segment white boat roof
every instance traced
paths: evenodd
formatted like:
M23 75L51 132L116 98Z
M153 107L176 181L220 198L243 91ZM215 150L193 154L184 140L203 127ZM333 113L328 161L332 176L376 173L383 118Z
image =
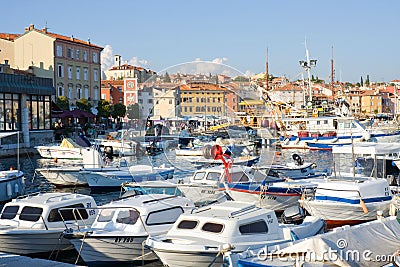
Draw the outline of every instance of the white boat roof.
M185 197L171 195L159 194L147 194L143 195L137 195L124 198L113 201L100 207L107 208L113 207L118 208L126 208L130 207L135 208L140 212L143 212L147 210L159 210L160 206L164 207L167 205L177 205L181 206L194 207L194 205L192 201Z
M357 154L380 155L395 153L400 153L400 143L384 143L362 142L355 142L351 145L335 146L333 146L332 151L332 153L341 154L353 154L351 153Z
M36 194L32 194L18 197L5 205L11 205L20 204L34 206L43 206L54 207L58 206L62 203L64 205L70 202L71 204L79 202L86 201L95 202L91 196L81 194L69 193L40 193Z
M282 121L292 122L305 121L315 121L328 120L332 120L334 119L342 121L348 121L355 120L355 118L353 117L349 117L331 116L323 116L319 117L311 117L293 118L283 118Z
M187 213L183 215L186 218L200 217L205 218L209 218L220 219L224 221L234 218L236 219L239 215L241 219L255 218L255 216L271 212L272 213L274 211L265 209L258 207L254 204L246 202L234 201L226 201L226 202L210 205L200 208L193 210L191 214Z

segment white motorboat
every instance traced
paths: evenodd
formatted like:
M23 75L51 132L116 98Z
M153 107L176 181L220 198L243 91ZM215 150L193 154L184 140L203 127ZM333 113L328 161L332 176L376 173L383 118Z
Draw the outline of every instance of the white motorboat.
M354 143L354 144L338 148L334 147L332 152L334 156L334 174L319 182L313 194L305 194L299 202L311 214L315 216L319 216L327 221L329 227L339 226L345 224L355 224L375 219L378 211L382 212L383 216L387 216L389 213L390 204L392 200L392 194L386 174L387 160L392 160L397 158L400 150L400 145L396 144L362 143ZM367 164L363 164L371 160L372 167Z
M268 176L272 178L272 177L276 177L276 180L280 180L291 179L293 180L309 178L315 178L316 174L315 170L317 166L314 162L306 162L297 154L295 152L292 156L294 162L289 162L285 164L276 164L261 166L256 165L251 167L251 172L255 177L257 179Z
M85 148L90 146L90 142L85 146L83 146L79 144L70 138L64 138L61 143L60 145L48 145L36 146L35 149L39 152L40 156L44 158L61 159L83 159L83 155L82 152Z
M155 253L165 266L212 266L214 267L222 265L223 254L228 251L237 252L279 244L315 235L323 230L324 226L323 220L313 217L306 217L302 224L297 225L291 224L279 224L275 213L271 210L260 208L255 205L247 203L232 201L228 201L222 203L211 205L195 210L190 213L182 214L166 235L150 236L146 241L146 246L150 248Z
M91 147L80 150L83 156L83 164L75 165L64 165L63 163L59 164L60 163L56 162L52 165L48 167L37 168L36 172L40 173L46 180L55 185L60 187L69 186L83 186L88 185L86 178L84 174L88 172L102 172L127 171L128 167L126 161L122 160L119 161L118 164L108 164L104 160L97 148Z
M195 171L193 175L188 177L177 184L178 189L186 196L191 199L197 205L201 205L207 203L213 202L219 200L226 199L224 190L219 190L219 184L226 179L227 173L224 166L217 166L209 168L203 168L199 170ZM236 166L236 165L229 168L229 172L230 178L233 182L242 182L249 181L251 178L243 166Z
M25 255L29 254L46 253L59 250L74 249L68 240L60 238L63 231L69 228L80 228L90 226L93 222L97 213L95 200L90 196L70 193L37 193L14 199L5 205L1 213L0 220L0 242L2 245L0 251L13 254L21 254Z
M114 155L121 156L132 156L137 155L140 151L140 146L138 142L133 140L136 136L135 132L131 130L119 130L114 136L110 136L106 139L95 139L94 144L102 147L105 153L110 156Z
M167 167L164 164L158 167L150 165L134 165L129 167L128 170L123 170L103 172L95 171L84 171L80 172L86 179L90 188L95 191L96 190L100 191L103 190L120 190L122 183L133 182L137 182L153 180L163 180L172 178L174 173L174 167Z
M340 180L327 179L323 182L319 183L315 190L315 193L311 195L306 195L298 201L311 215L320 217L326 221L329 228L347 224L352 225L368 221L373 220L377 217L377 212L381 211L383 216L389 216L389 208L392 198L392 193L386 179L366 179L358 178L349 180L339 179Z
M148 236L155 236L161 234L165 234L168 230L181 214L194 208L193 203L188 199L184 197L159 194L148 194L146 195L136 195L121 199L99 207L100 212L92 226L84 231L77 230L73 231L65 230L64 235L74 246L86 264L110 264L113 262L131 262L145 260L155 260L156 256L150 251L143 248L143 243Z
M5 202L19 196L24 193L25 187L24 174L22 171L16 170L9 170L5 171L0 171L0 202Z

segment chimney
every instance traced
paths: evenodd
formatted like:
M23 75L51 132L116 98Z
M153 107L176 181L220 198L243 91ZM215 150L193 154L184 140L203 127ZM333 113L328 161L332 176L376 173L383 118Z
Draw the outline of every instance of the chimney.
M43 33L47 33L47 27L43 27L45 28L42 28L42 31Z
M91 42L90 43L90 39L89 37L87 43L90 44Z

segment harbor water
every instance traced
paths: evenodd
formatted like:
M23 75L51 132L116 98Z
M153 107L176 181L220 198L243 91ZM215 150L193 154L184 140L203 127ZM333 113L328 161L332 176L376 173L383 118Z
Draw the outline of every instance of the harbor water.
M55 163L51 159L43 159L38 155L31 156L20 154L20 169L25 173L26 193L32 193L41 191L46 192L73 192L92 195L98 205L102 205L120 197L121 191L107 192L97 192L92 193L88 187L78 187L58 188L48 182L42 177L35 172L35 169L41 167ZM315 162L317 166L318 171L325 172L331 168L333 160L332 153L327 151L291 150L277 150L274 148L264 148L260 150L260 159L258 165L261 166L276 163L284 163L293 161L292 156L295 153L304 159L305 162ZM175 167L174 179L182 179L192 174L197 169L193 164L193 159L186 157L176 157L174 150L169 150L152 157L145 156L141 157L125 157L129 165L140 164L151 164L154 166L159 166L163 164ZM65 255L60 255L55 258L53 254L51 259L63 262L74 263L78 256L76 252ZM1 162L3 169L17 166L17 162L16 158L4 158ZM162 266L161 262L154 262L145 265L148 266ZM66 164L65 161L59 161L55 164ZM77 264L85 264L81 260Z

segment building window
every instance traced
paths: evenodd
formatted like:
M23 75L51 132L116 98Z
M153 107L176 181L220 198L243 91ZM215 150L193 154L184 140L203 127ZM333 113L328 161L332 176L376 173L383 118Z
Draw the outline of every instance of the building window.
M106 100L106 94L102 94L101 97L102 100Z
M83 61L85 61L85 63L88 59L87 55L87 51L83 51Z
M123 98L121 98L123 97L119 98L119 103L123 103Z
M80 80L80 69L78 66L76 69L76 79L79 80Z
M94 75L93 73L94 77L94 81L97 82L98 80L98 70L96 69L94 69Z
M83 77L86 82L88 79L88 68L84 68L84 77Z
M20 128L20 120L21 116L20 109L20 95L18 94L6 94L0 93L0 130L3 131L8 131L19 130Z
M172 104L172 99L170 99L169 102L169 104Z
M61 83L58 87L58 94L59 98L60 96L64 96L64 87Z
M98 87L96 86L95 85L93 93L94 95L94 100L99 100L99 98L100 92Z
M68 48L67 52L67 56L68 58L73 59L74 57L74 50L72 48Z
M120 86L116 87L118 88L118 92L122 92L122 87Z
M76 60L80 60L80 51L78 48L76 51Z
M44 129L50 129L51 127L50 104L51 96L31 95L27 95L27 103L29 112L28 119L28 125L29 129L33 130Z
M84 92L84 98L89 99L89 88L86 86L85 85Z
M72 93L73 89L73 85L71 84L70 84L68 86L68 98L71 99L72 99L73 96L72 95L73 91Z
M57 45L56 49L56 53L57 57L62 57L63 55L62 50L62 46L61 45Z
M77 89L77 95L76 93L77 99L81 99L82 97L82 90L80 86L78 86Z
M98 53L97 52L93 52L93 61L94 63L98 63Z
M72 79L72 66L68 66L68 79Z
M64 76L64 69L62 64L58 64L58 76L59 78L63 78Z

